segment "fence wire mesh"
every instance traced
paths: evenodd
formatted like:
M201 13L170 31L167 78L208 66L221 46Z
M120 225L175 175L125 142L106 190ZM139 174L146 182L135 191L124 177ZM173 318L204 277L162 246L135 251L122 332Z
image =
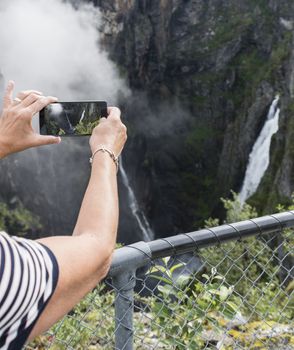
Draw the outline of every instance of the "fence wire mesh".
M294 263L294 228L282 229L278 225L276 231L263 236L257 231L254 237L242 239L237 230L235 240L226 243L216 240L217 244L200 249L195 246L180 256L174 248L174 254L157 259L150 258L147 264L139 268L132 274L131 270L125 271L126 277L125 285L114 285L114 280L109 278L91 293L69 314L46 334L38 338L32 343L26 349L142 349L189 349L193 350L212 349L228 350L243 349L280 349L287 350L294 349ZM134 284L134 295L128 294ZM115 340L115 335L119 338L120 347ZM128 315L131 315L133 325L129 322ZM117 312L121 312L115 315L115 303Z

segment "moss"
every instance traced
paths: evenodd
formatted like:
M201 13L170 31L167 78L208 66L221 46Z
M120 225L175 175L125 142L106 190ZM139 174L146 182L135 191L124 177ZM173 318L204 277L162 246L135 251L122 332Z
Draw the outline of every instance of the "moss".
M291 51L292 36L292 32L286 32L281 42L277 44L271 54L270 61L270 73L274 73L276 70L280 68L282 63L290 57Z
M191 98L191 102L194 106L195 105L199 108L204 107L208 100L208 97L206 96L199 95L195 95Z
M212 72L208 71L204 71L196 74L194 75L195 76L191 75L192 79L199 83L203 85L210 85L214 84L224 78L220 73Z
M215 164L217 164L217 155L214 150L220 136L221 132L207 122L204 121L193 126L185 142L185 150L182 161L185 166L180 174L180 186L181 192L177 193L179 202L183 203L183 207L194 224L193 228L197 228L203 225L205 219L211 215L212 206L215 201L218 185L216 181L215 170Z
M218 131L214 129L208 125L203 124L203 125L196 126L196 127L192 129L187 138L186 143L187 148L190 148L192 152L198 153L202 153L203 143L208 139L217 137Z
M261 53L257 47L253 46L248 48L235 57L229 68L234 70L236 73L236 81L233 87L228 91L224 91L223 94L224 98L230 99L233 101L235 108L239 109L247 101L252 101L255 97L257 88L258 88L262 81L267 81L274 84L279 76L279 71L286 59L288 59L291 52L291 33L285 33L281 41L276 44L272 51L270 56L268 57Z
M201 108L206 105L211 98L213 91L217 90L216 94L226 100L232 100L236 111L242 108L244 104L250 103L255 98L256 92L262 81L267 81L273 84L277 81L281 79L280 74L280 69L291 53L291 47L292 33L286 31L279 41L278 40L269 56L264 53L256 46L252 45L248 45L236 55L224 70L218 72L212 71L205 71L189 76L193 81L197 91L206 91L204 95L198 94L193 96L190 101ZM223 88L224 81L233 74L235 75L235 83L229 88ZM236 36L235 30L229 30L232 35Z
M249 26L253 23L253 19L248 14L244 16L243 14L236 14L236 13L229 16L227 13L223 20L224 21L219 22L215 30L215 34L211 38L208 43L208 49L212 50L217 49L223 46L227 42L231 41L236 38L248 29Z
M288 115L294 115L294 98L292 98L289 103L285 110L285 113Z
M260 215L264 215L271 214L277 211L277 207L279 204L282 205L287 206L291 203L291 199L285 196L280 195L275 187L274 189L272 176L266 174L263 180L263 184L262 184L260 189L247 201L250 205L255 207Z
M289 327L285 324L275 322L268 320L266 322L262 321L257 321L248 323L245 325L237 327L237 329L230 330L228 333L234 340L238 342L239 346L246 348L261 349L283 349L285 344L291 344L291 340L292 336L289 332ZM279 329L279 332L273 332L272 329ZM231 347L227 348L231 350ZM289 349L293 347L290 346ZM271 334L269 337L269 333Z

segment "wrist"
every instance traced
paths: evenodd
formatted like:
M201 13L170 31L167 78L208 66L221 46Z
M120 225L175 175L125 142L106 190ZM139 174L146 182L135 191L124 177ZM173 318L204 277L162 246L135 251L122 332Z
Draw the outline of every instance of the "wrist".
M113 160L108 153L100 151L90 158L92 158L91 168L92 166L92 174L93 172L94 171L104 169L104 171L109 172L107 173L112 173L116 174L117 172L117 166Z
M91 166L95 158L99 153L106 154L113 162L116 167L117 172L118 172L119 162L118 158L114 153L114 152L105 146L104 145L100 145L96 148L97 149L93 151L92 155L89 159Z

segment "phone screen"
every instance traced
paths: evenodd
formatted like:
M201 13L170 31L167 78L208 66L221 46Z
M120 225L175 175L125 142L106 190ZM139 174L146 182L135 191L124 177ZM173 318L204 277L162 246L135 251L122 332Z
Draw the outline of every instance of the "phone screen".
M40 134L45 135L65 136L84 135L90 135L95 126L97 126L101 117L107 117L107 103L103 101L83 101L79 102L60 102L51 104L44 108L40 113Z

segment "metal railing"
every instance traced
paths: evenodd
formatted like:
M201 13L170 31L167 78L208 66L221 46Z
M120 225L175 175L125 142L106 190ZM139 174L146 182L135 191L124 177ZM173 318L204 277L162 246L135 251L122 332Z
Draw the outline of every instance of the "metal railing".
M108 278L83 300L76 308L46 334L36 339L26 349L116 349L120 350L141 349L282 349L294 349L294 266L294 212L290 211L278 214L183 234L150 242L139 242L119 249L115 252Z

